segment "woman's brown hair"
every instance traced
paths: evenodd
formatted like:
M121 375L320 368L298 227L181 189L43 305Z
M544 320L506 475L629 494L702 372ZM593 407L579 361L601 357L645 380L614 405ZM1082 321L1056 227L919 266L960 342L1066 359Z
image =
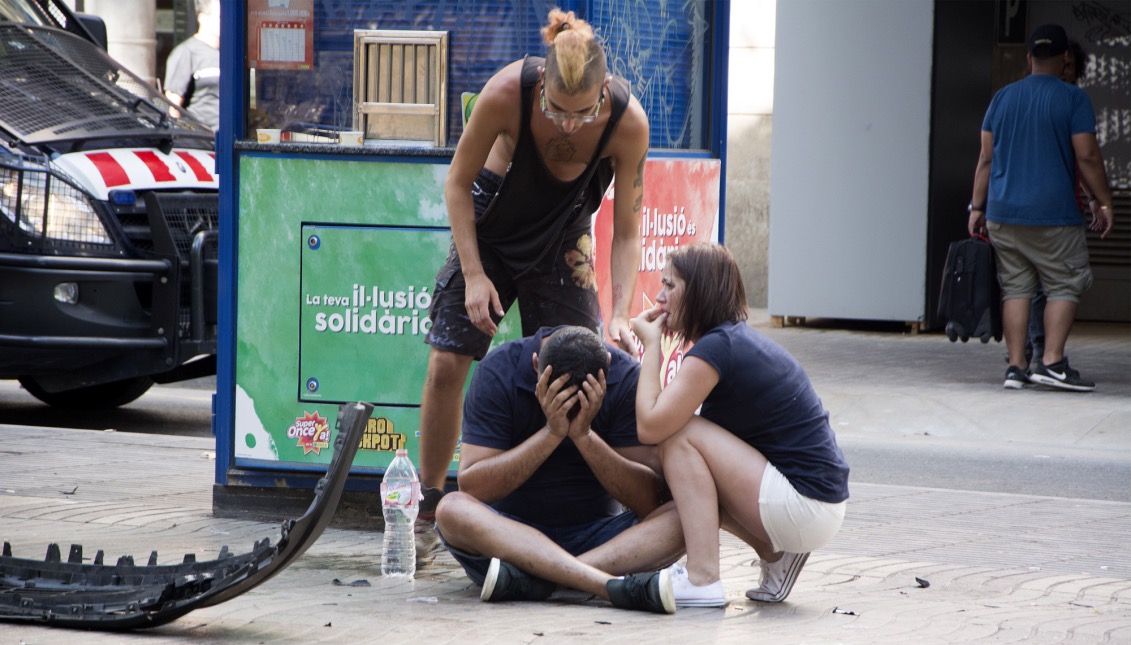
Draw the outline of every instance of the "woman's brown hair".
M674 272L685 284L678 317L682 324L684 337L696 341L713 328L723 323L745 321L748 316L744 284L736 260L727 248L717 244L698 243L679 248L667 257Z
M576 17L574 12L564 12L558 7L549 12L547 25L540 30L547 48L545 78L556 87L570 96L587 90L604 81L607 71L606 59L602 48L595 38L592 27L586 22Z

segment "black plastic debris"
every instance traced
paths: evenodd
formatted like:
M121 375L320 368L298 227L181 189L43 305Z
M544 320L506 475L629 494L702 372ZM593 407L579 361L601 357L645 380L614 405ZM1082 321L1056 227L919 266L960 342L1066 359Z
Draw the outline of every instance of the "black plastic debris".
M920 588L930 588L930 582L925 579L918 577L914 578Z
M843 609L839 607L834 607L831 613L853 616L859 615L853 610Z
M371 587L371 583L367 580L363 579L358 579L347 583L336 578L331 581L332 586L366 587Z
M166 624L196 609L217 605L243 594L281 572L313 544L332 520L373 405L355 402L339 406L333 456L326 475L316 484L314 501L300 518L284 521L278 543L272 546L268 537L256 542L250 552L233 556L225 545L215 560L199 562L189 553L181 564L157 565L157 551L152 551L145 566L136 565L132 556L121 556L115 565L105 565L103 551L97 551L92 563L83 564L82 545L72 545L64 563L59 545L49 544L44 561L13 557L11 546L5 541L0 559L0 621L30 623L77 629L116 631L151 627Z

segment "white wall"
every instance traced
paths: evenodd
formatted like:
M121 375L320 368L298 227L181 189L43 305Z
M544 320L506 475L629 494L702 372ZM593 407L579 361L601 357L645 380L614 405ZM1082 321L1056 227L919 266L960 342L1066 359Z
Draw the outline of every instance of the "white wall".
M777 5L773 140L771 168L768 308L770 315L906 321L919 321L924 315L933 12L932 0L790 0Z
M154 82L156 66L156 0L85 0L84 12L102 17L106 25L109 55L145 81Z
M734 254L742 272L749 305L765 308L767 299L769 224L770 159L773 105L775 23L776 0L736 0L731 3L728 93L728 109L725 223L725 243Z

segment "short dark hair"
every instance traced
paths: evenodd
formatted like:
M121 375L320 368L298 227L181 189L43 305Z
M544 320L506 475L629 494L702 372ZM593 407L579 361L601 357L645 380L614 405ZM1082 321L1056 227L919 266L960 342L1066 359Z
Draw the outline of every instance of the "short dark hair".
M600 337L587 327L567 326L556 330L546 339L539 352L539 369L543 371L548 368L552 368L552 379L568 374L570 378L566 386L580 386L590 374L596 378L599 370L608 370L609 362L609 353ZM572 419L580 410L579 404L569 411L568 417Z
M740 270L734 257L726 247L717 244L697 243L680 248L668 256L668 260L677 276L685 283L679 314L684 336L692 341L697 340L713 328L723 323L745 321L748 316L745 289Z

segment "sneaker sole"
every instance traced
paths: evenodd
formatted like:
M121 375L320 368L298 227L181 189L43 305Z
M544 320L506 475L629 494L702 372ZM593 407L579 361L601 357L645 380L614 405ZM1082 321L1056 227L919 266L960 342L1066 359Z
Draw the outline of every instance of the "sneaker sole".
M1021 381L1011 380L1005 380L1003 386L1006 389L1022 389L1025 383Z
M677 606L675 599L671 581L670 572L667 568L660 571L659 589L662 606L666 613L671 614L675 613Z
M493 592L498 579L499 571L502 562L497 558L492 558L489 568L486 575L481 593L481 601L488 602Z
M770 602L775 603L783 601L789 594L810 554L805 553L793 563L787 573L781 590L775 595L765 599L759 599L750 595L756 590L750 590L745 594L749 599L761 602Z
M1030 378L1030 381L1043 385L1059 389L1071 391L1091 391L1095 389L1095 385L1088 386L1080 385L1076 385L1060 381L1052 377L1037 374L1033 374Z
M720 599L683 600L675 603L677 608L719 608L724 607L728 604L726 598Z

